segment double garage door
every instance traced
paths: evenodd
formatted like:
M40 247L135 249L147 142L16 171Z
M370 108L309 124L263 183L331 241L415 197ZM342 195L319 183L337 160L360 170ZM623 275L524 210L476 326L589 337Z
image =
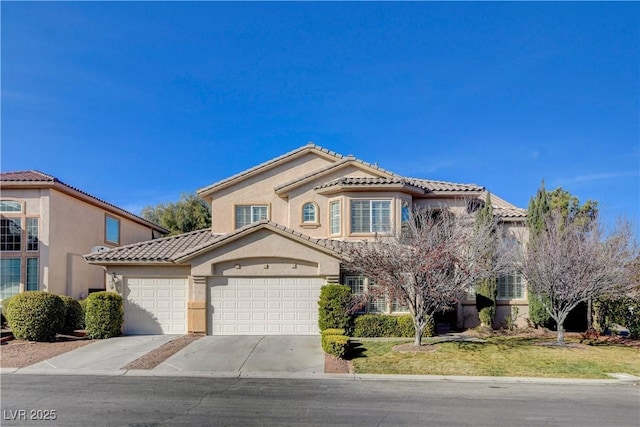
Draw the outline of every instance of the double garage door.
M124 309L124 333L130 335L157 334L187 334L187 278L127 278L126 283Z
M273 277L269 278L210 278L209 334L218 335L312 335L318 333L318 301L321 288L325 282L319 278L298 278Z

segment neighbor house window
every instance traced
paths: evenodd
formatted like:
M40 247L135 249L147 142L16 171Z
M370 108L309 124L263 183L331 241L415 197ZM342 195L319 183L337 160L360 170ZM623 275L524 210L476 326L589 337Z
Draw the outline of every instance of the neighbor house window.
M38 218L26 218L27 232L27 251L38 251L39 249L38 230L39 232L39 222Z
M521 275L515 271L514 273L503 275L498 278L498 288L497 299L501 300L518 299L524 299L524 282Z
M334 235L336 234L340 234L341 230L340 231L341 219L341 201L332 201L329 206L330 214L330 234Z
M302 211L303 223L316 223L319 221L317 220L318 216L317 207L315 203L310 202L304 204Z
M364 233L389 232L391 223L391 202L388 200L355 200L351 202L351 233Z
M268 205L238 205L235 209L235 216L236 228L240 228L246 225L262 220L268 219Z
M20 292L21 264L21 258L2 258L0 261L0 299L4 299L15 295Z
M17 213L22 212L22 203L14 201L0 201L0 212L6 212Z
M34 291L38 290L39 264L39 258L27 258L26 271L26 291Z
M105 241L108 243L116 244L116 245L120 243L120 221L117 219L107 215L105 221Z
M2 217L0 220L0 251L21 251L22 231L21 222L21 218L8 218Z

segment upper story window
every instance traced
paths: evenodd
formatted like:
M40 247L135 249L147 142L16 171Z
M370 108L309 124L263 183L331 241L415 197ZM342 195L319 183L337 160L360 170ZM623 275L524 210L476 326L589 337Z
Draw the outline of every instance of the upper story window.
M21 218L8 218L2 217L0 221L0 251L21 251L22 231L21 222Z
M15 201L0 201L0 212L8 212L17 213L22 212L22 203Z
M27 251L39 251L39 218L26 218L27 242Z
M120 242L120 221L117 219L106 214L105 219L105 242L118 245Z
M351 203L351 233L372 233L381 232L386 233L390 231L391 227L391 200L353 200Z
M341 201L333 201L329 203L330 219L330 234L335 235L340 234L341 230Z
M237 205L235 209L235 227L240 228L246 225L262 220L268 219L268 205Z
M303 205L302 212L302 217L303 223L307 223L318 224L318 209L316 204L312 202L308 202Z

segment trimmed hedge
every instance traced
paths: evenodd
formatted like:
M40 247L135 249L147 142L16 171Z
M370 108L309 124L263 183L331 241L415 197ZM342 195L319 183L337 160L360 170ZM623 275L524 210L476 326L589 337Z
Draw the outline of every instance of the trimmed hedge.
M336 284L322 286L318 303L319 307L319 329L322 331L326 329L334 328L343 329L348 332L353 329L353 317L349 312L353 298L351 290L348 286Z
M45 342L50 342L55 340L56 334L60 329L64 321L64 304L61 298L56 295L41 291L28 291L13 296L9 305L6 311L6 318L15 338L25 340Z
M365 314L355 318L355 326L353 336L358 337L403 337L410 338L415 336L415 329L411 315L404 315L398 316L379 314ZM433 336L435 333L435 328L433 320L424 328L423 336Z
M73 333L74 330L84 328L84 312L79 302L72 297L61 295L60 297L64 304L64 314L63 323L60 330L61 333L68 334Z
M338 358L343 358L346 354L348 350L350 342L349 337L345 335L345 329L330 328L323 331L321 340L323 351Z
M332 355L338 358L343 358L346 354L348 350L350 341L348 336L340 335L326 335L322 337L322 347L325 353Z
M87 336L94 338L109 338L120 335L123 322L123 297L114 292L103 291L90 294L87 298L85 319Z

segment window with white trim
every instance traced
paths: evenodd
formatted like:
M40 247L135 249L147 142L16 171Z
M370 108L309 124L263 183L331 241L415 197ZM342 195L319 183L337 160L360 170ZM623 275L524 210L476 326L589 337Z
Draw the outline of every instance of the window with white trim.
M333 201L329 203L330 217L330 234L335 235L340 234L341 230L341 201Z
M356 296L361 297L366 294L369 283L369 279L362 276L345 276L345 285L350 287L352 292ZM387 299L384 297L369 298L366 305L362 310L362 312L377 313L383 313L387 312Z
M525 297L524 282L521 274L515 272L501 276L500 276L497 281L498 288L497 299L500 300L523 299Z
M312 202L308 202L303 205L302 212L302 217L303 223L307 223L316 224L318 223L318 210L316 204Z
M235 227L240 228L249 224L262 220L268 219L268 205L237 205L235 208Z
M0 212L18 213L22 212L22 203L16 201L12 201L2 200L4 201L0 201Z
M20 292L21 266L21 258L2 258L0 261L0 299L12 297Z
M2 217L0 220L0 251L21 251L22 233L21 218L10 218Z
M391 227L391 200L351 200L351 233L375 233L379 232L386 233L390 231Z
M27 251L39 251L39 240L38 236L39 230L39 218L26 218L27 243Z
M26 271L26 276L25 287L27 291L38 291L39 269L39 258L27 258Z

